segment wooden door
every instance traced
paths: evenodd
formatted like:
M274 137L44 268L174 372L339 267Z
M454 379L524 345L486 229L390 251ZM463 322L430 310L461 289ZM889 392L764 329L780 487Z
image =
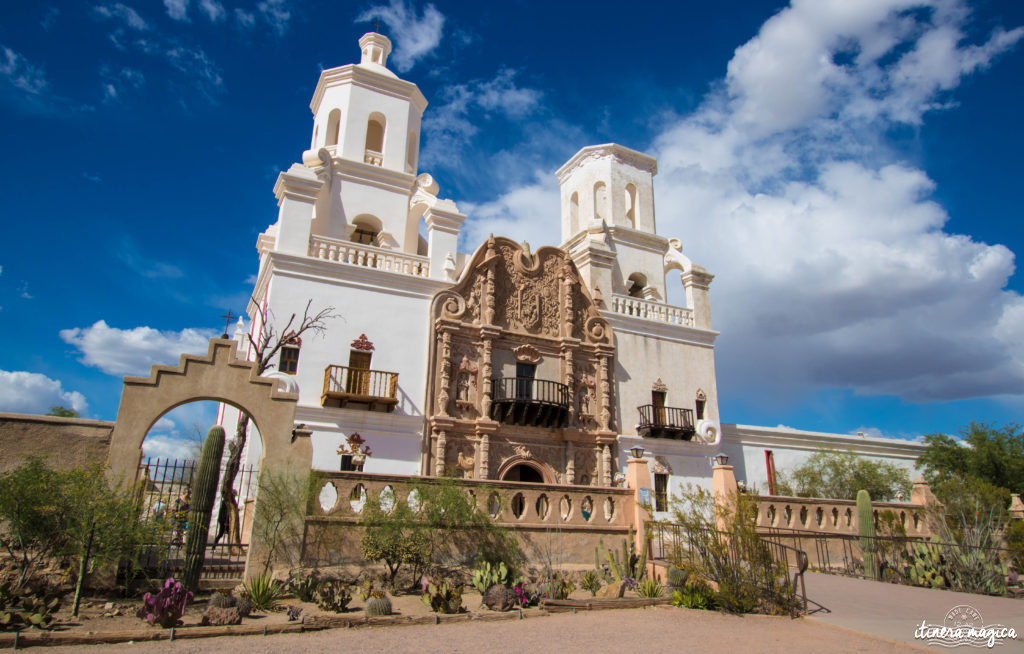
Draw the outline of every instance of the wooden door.
M365 396L369 395L370 369L370 364L373 353L361 351L350 351L349 370L346 382L346 392L358 395Z
M666 393L663 391L652 391L653 417L655 425L666 425L666 414L665 407Z

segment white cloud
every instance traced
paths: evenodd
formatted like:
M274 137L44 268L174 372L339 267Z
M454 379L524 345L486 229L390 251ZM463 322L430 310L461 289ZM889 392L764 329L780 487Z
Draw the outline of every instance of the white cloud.
M98 5L93 8L94 13L99 16L106 19L113 19L119 21L125 26L136 31L146 31L150 29L148 22L143 19L140 14L132 8L120 3Z
M460 150L465 150L479 130L476 124L494 115L513 121L521 121L538 110L543 94L539 90L517 86L515 81L516 71L504 67L490 80L480 79L461 84L454 84L444 87L440 92L439 105L428 112L423 121L423 130L426 138L421 160L426 167L460 159Z
M88 405L85 397L77 391L66 391L59 380L52 379L42 374L22 371L8 371L0 370L0 411L27 413L44 413L54 406L65 406L81 413L86 412Z
M200 0L199 6L201 10L207 17L210 21L216 23L224 20L226 13L224 6L217 0Z
M254 27L256 22L255 14L237 7L234 12L236 20L241 28L246 29L250 29Z
M407 72L420 60L428 56L440 44L445 17L436 8L433 4L427 4L419 16L414 7L403 0L391 0L388 4L374 6L359 15L355 22L367 22L378 18L387 25L394 49L390 60L399 72Z
M257 8L261 15L277 36L282 36L287 30L291 18L291 14L287 0L264 0L258 3Z
M1024 30L996 30L975 45L964 34L970 12L960 1L874 0L870 2L795 0L764 24L756 36L736 50L726 77L692 114L675 120L656 137L650 152L660 160L655 192L659 234L681 237L687 255L717 275L711 289L715 328L721 331L716 355L723 394L746 392L776 402L822 388L840 388L863 394L892 394L915 402L1024 393L1024 298L1004 289L1014 270L1014 255L1009 249L943 231L949 216L934 198L935 184L921 168L906 162L885 137L894 126L922 124L928 113L952 106L952 93L967 75L983 70L1024 36ZM475 209L467 228L473 248L483 235L476 218L498 216L501 227L533 242L557 242L554 216L547 221L539 203L548 201L553 215L559 207L550 182L530 181Z
M20 91L36 97L48 89L48 84L43 68L32 63L22 55L4 46L0 46L0 75L12 86Z
M111 327L101 320L89 327L60 330L60 336L64 341L78 348L82 355L79 362L97 368L110 375L129 375L148 376L151 366L155 364L176 364L183 353L204 354L207 350L208 339L218 334L214 329L185 328L179 332L157 330L144 326L125 330Z
M164 4L167 11L168 16L177 21L187 21L188 19L187 13L189 5L189 0L164 0Z
M104 102L112 102L120 99L123 91L127 89L139 89L145 84L145 76L140 72L131 68L125 67L115 71L112 67L105 64L100 66L99 73L102 81L101 85Z

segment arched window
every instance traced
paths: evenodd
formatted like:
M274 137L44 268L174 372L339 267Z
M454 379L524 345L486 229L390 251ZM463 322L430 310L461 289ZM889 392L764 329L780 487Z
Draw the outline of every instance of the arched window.
M314 131L312 142L310 147L315 150L317 146L317 142L319 131L319 125L316 125Z
M625 197L626 217L632 227L636 228L636 213L637 193L635 185L629 183L625 188Z
M418 134L414 131L410 131L407 147L407 153L406 170L410 173L414 172L416 168L416 157L418 146Z
M597 182L594 187L594 218L599 220L603 219L608 215L607 208L607 189L604 182Z
M384 116L378 112L373 112L368 120L365 144L365 154L364 161L373 165L382 166L382 157L384 145L384 137L386 125L386 120Z
M579 200L578 193L575 192L571 195L569 207L570 229L573 234L577 232L579 228Z
M643 298L644 294L643 292L647 285L647 280L644 274L638 273L633 273L628 277L627 284L627 292L630 297Z
M377 245L377 240L381 230L380 221L373 216L367 215L362 215L355 218L353 222L354 229L351 235L351 241L354 242L367 245Z
M329 114L325 145L330 146L334 146L338 144L340 125L340 118L341 114L340 109L334 109Z

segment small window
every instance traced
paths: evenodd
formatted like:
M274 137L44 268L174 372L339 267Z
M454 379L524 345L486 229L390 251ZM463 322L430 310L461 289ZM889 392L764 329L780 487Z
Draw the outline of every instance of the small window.
M644 299L644 291L647 286L647 278L641 273L632 273L627 280L627 294L631 297Z
M338 144L340 129L340 121L341 113L339 109L334 109L329 113L325 145L330 146L334 146Z
M697 420L703 420L705 417L705 410L706 400L702 399L696 399L696 416Z
M375 112L369 119L367 123L367 129L365 143L365 149L377 153L383 153L383 148L386 120L382 114Z
M668 510L668 475L661 473L654 473L654 510L659 512Z
M353 463L351 454L341 454L341 462L340 471L356 471L356 468Z
M292 346L283 346L280 353L279 371L288 374L294 375L297 371L297 367L299 356L299 348Z

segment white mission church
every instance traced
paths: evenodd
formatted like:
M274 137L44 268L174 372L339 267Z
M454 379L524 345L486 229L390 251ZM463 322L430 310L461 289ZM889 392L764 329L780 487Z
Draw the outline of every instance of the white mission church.
M710 290L713 275L682 253L679 239L657 234L653 190L657 160L616 144L583 147L556 172L561 190L560 245L535 248L495 235L466 253L456 250L464 216L453 201L439 197L438 183L417 168L421 119L428 103L415 84L399 78L385 66L392 44L381 34L369 33L360 38L361 62L322 71L312 97L312 145L275 183L279 218L258 237L259 271L252 298L279 330L290 315L331 306L340 317L330 320L325 337L307 336L284 347L275 367L296 381L300 395L295 420L312 430L313 469L351 469L351 458L337 453L340 445L357 432L372 450L363 467L366 472L605 486L617 484L631 447L642 446L654 472L655 508L661 512L682 482L710 486L713 455L727 453L739 479L768 493L770 467L790 468L823 446L845 449L912 468L923 447L916 442L723 423L718 410ZM666 303L668 284L682 284L686 307ZM219 421L233 429L238 411L222 405ZM261 456L258 438L251 438L246 460L256 464ZM249 306L250 329L261 329L256 303ZM248 350L241 320L235 337L243 354Z

